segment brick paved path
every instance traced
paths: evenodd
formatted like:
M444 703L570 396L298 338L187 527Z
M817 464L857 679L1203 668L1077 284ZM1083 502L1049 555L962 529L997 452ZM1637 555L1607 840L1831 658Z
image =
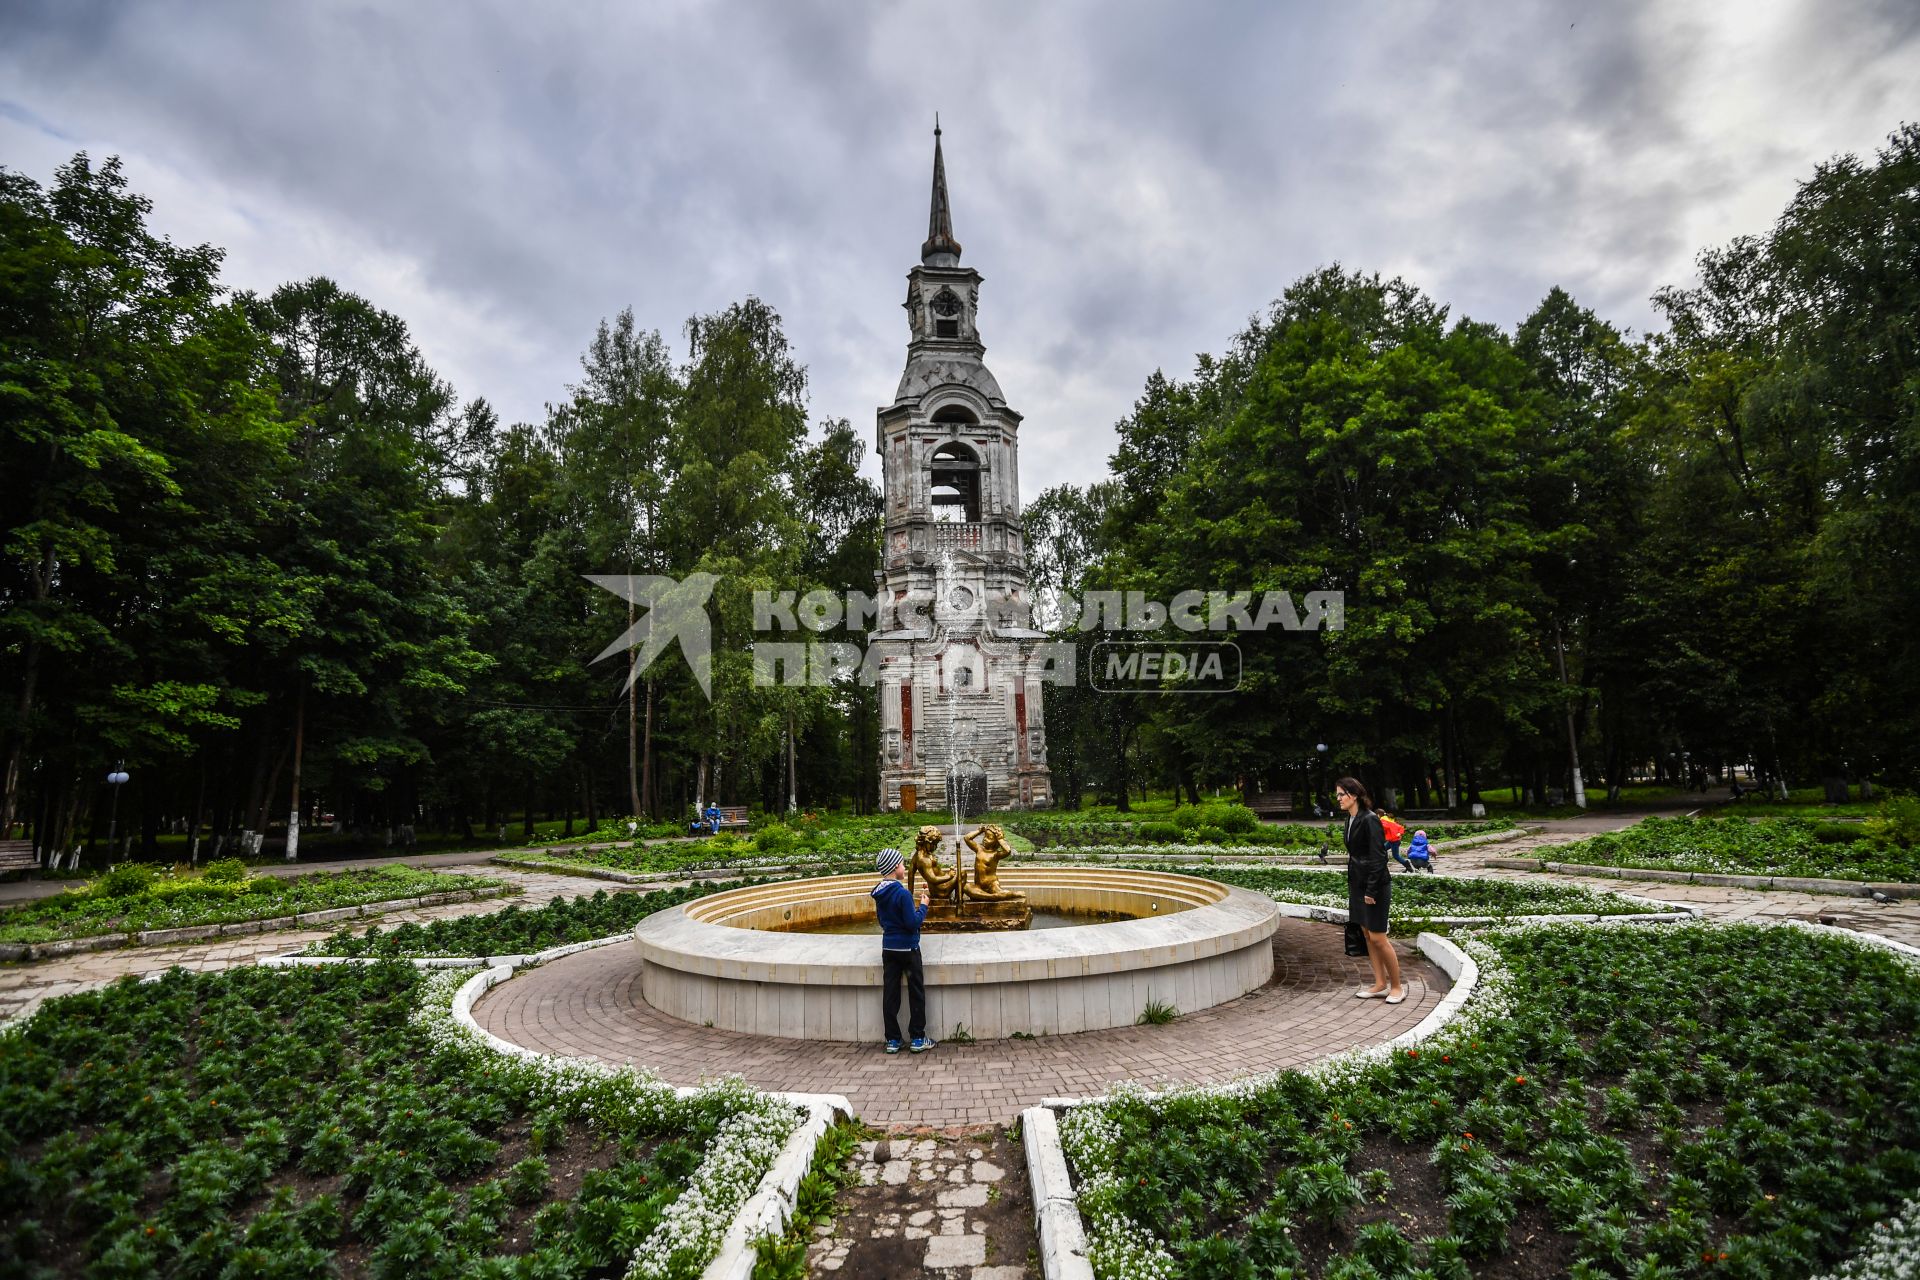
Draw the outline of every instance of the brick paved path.
M1412 1027L1437 1003L1447 986L1445 976L1402 943L1400 950L1410 998L1399 1006L1353 999L1353 990L1370 980L1365 960L1344 957L1339 926L1283 919L1275 937L1276 977L1257 992L1161 1026L1132 1027L1026 1040L944 1043L930 1054L887 1056L877 1046L751 1036L683 1023L652 1010L639 995L639 961L633 948L619 944L575 955L516 977L485 997L474 1012L479 1022L500 1037L542 1051L650 1066L676 1085L734 1073L756 1087L845 1094L864 1122L888 1127L1009 1124L1020 1110L1049 1096L1094 1094L1123 1079L1153 1085L1219 1081L1279 1067L1297 1066L1356 1045L1379 1042ZM930 1023L939 1026L937 991L933 992Z

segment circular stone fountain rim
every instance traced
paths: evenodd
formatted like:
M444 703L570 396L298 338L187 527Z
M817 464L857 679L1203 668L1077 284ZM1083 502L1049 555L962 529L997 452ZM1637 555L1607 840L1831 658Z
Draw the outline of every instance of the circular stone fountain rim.
M923 965L929 984L1012 982L1135 971L1229 954L1272 936L1280 916L1278 904L1264 894L1195 877L1162 872L1127 872L1143 895L1171 891L1181 882L1222 890L1217 900L1156 917L1025 932L923 935ZM874 937L756 930L697 920L682 906L646 917L633 933L645 961L677 971L740 980L809 985L879 983L882 955ZM855 875L786 882L811 888L813 897L837 881L863 895L873 884L872 876ZM1034 886L1053 869L1021 868L1017 874L1002 873L1009 887ZM711 895L692 904L710 912L723 895ZM726 891L744 896L764 894L770 885Z

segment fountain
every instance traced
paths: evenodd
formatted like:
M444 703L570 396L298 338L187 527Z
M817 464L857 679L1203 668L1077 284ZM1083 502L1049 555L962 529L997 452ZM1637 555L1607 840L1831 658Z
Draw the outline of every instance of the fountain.
M971 881L939 862L940 832L927 826L915 843L915 874L951 894L955 917L971 902L975 920L992 920L989 909L1016 902L1025 916L1018 924L977 924L923 937L922 952L932 1024L941 1029L963 1024L976 1039L1051 1034L1133 1025L1151 1001L1191 1013L1254 991L1271 977L1278 907L1265 895L1192 876L1126 869L1007 867L1005 837L988 824L963 840L977 852ZM881 958L876 938L848 935L873 921L871 873L754 886L722 892L649 917L635 927L643 997L659 1011L690 1022L761 1035L845 1041L880 1040ZM1034 914L1062 927L1026 927Z

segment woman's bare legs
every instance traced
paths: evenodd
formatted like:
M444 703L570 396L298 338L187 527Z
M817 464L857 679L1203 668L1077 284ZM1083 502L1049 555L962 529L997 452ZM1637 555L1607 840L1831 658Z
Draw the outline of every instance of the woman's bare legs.
M1396 952L1387 933L1362 929L1367 944L1369 957L1375 976L1375 990L1380 989L1383 984L1388 987L1388 995L1400 995L1404 993L1404 986Z

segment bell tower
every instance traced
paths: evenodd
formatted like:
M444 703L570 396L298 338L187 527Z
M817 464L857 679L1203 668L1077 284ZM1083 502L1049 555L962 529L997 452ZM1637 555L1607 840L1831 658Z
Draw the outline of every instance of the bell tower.
M905 302L910 333L906 363L893 403L878 410L876 451L883 464L885 505L878 626L871 639L879 650L881 808L943 809L958 797L966 813L1050 805L1039 674L1032 653L1044 634L1032 629L1019 502L1017 449L1020 420L984 363L978 320L981 274L960 264L962 248L955 236L937 120L929 226L919 265L910 270Z

